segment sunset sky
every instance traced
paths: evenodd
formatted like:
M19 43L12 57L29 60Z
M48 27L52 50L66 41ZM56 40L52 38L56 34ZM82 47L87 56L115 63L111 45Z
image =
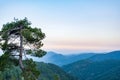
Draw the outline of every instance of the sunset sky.
M32 22L32 26L35 27L41 28L42 30L46 35L46 37L43 42L44 44L43 49L47 51L53 51L61 53L70 53L89 52L98 52L107 51L120 50L120 0L0 0L0 28L1 30L3 24L13 21L14 17L19 19L23 19L25 17L29 18L27 19Z

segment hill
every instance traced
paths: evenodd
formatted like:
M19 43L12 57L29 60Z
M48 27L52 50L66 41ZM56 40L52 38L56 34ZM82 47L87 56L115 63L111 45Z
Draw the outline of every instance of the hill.
M66 72L74 76L79 78L81 80L109 80L107 79L112 80L120 80L120 57L119 59L120 55L120 51L115 51L105 54L100 54L96 55L84 60L80 60L76 62L66 65L62 67Z
M99 75L94 79L97 80L108 80L106 79L113 80L120 80L120 66L116 67L110 70L105 72L104 74L100 75Z
M36 66L40 72L39 78L36 80L78 80L76 79L75 78L71 76L67 73L64 71L59 67L53 64L47 63L49 64L41 62L36 62L37 66ZM21 72L22 74L22 72L19 66L16 66L12 65L11 67L7 68L4 69L6 70L0 71L0 80L23 80L22 77ZM32 80L34 79L29 79ZM29 73L29 71L27 72ZM33 74L35 74L34 72ZM27 74L29 75L31 74ZM35 77L34 75L33 77Z
M36 59L35 57L34 60L40 62L42 61L43 62L56 64L56 65L60 66L64 65L75 62L76 61L86 59L96 54L92 53L90 53L80 54L68 55L64 55L53 52L48 52L44 57L37 59L39 58Z
M37 80L77 80L74 78L64 71L59 67L53 64L49 63L37 62L37 68L39 69L40 73L39 79ZM57 78L59 79L56 79Z
M112 59L116 60L120 60L120 51L113 51L108 53L102 54L97 54L89 58L89 60L96 61L102 61Z

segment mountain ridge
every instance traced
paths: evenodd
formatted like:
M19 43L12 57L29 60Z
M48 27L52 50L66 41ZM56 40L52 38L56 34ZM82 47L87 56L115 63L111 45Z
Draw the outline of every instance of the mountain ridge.
M87 59L77 61L70 64L68 64L61 67L68 73L74 76L79 78L81 80L108 80L106 79L113 80L119 80L120 78L120 74L119 76L120 72L120 51L114 51L104 54L97 54Z
M70 55L66 55L58 54L54 52L49 52L46 54L47 55L40 59L41 61L49 63L52 63L57 65L60 66L74 62L80 60L88 58L96 54L94 53L90 53L82 54L78 54L72 55L74 54ZM44 60L42 60L42 59L43 59Z
M63 70L61 70L63 69L58 66L50 63L38 62L36 62L37 66L37 68L40 72L40 75L38 80L56 80L57 77L57 80L59 79L60 80L77 80L77 78L75 78L69 74L67 73Z

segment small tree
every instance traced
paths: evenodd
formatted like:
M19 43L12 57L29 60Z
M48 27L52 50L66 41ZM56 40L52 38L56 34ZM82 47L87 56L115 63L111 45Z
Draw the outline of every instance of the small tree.
M0 71L4 70L7 67L11 65L19 66L22 71L22 74L25 80L35 80L35 78L39 76L39 72L37 72L37 69L35 67L35 62L34 64L33 60L27 58L26 55L27 54L34 56L41 57L45 55L46 53L46 52L40 49L43 45L42 41L45 37L45 34L41 31L42 30L37 28L33 28L29 25L31 25L31 22L28 21L26 17L25 19L22 20L14 19L14 21L3 25L3 26L0 32L0 47L3 51L4 54L0 57ZM24 56L24 61L23 59Z

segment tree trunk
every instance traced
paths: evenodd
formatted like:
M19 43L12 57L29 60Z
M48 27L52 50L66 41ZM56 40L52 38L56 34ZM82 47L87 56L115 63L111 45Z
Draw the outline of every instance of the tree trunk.
M22 58L23 46L23 39L21 31L22 31L22 25L20 28L20 47L19 60L19 64L21 69L24 70L24 66L22 62Z

